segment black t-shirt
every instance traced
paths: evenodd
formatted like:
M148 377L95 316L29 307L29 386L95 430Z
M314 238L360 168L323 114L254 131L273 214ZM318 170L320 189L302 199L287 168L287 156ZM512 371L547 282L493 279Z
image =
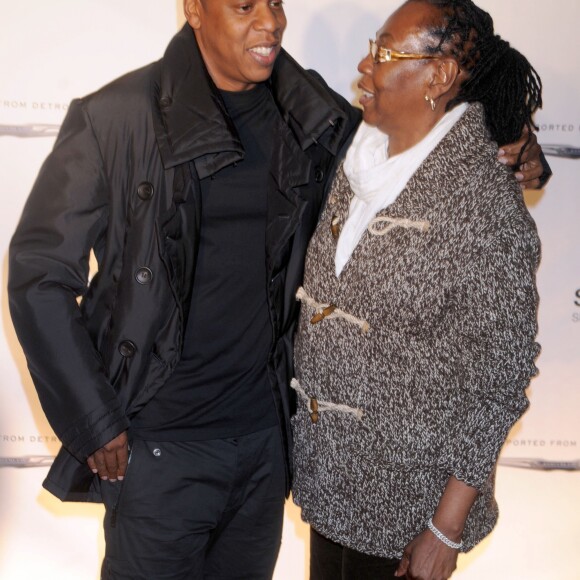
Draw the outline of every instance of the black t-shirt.
M244 159L201 181L202 208L199 250L182 358L171 378L133 421L132 430L137 438L165 440L196 440L239 436L275 425L277 421L272 391L267 373L267 361L272 342L272 332L267 297L265 242L268 179L278 112L268 87L261 84L248 91L220 93L238 133L245 151Z

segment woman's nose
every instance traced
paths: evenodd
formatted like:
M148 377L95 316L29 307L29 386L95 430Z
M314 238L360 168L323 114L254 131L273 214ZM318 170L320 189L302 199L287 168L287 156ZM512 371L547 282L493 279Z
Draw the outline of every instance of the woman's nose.
M371 74L373 66L372 56L368 53L359 63L357 69L361 74Z

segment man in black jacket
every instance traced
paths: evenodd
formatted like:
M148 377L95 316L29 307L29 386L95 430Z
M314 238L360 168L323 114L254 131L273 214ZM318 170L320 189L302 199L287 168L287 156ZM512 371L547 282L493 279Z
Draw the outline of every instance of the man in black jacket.
M103 566L104 578L271 578L280 540L284 498L290 486L289 440L291 344L297 305L293 294L300 282L305 249L317 219L337 153L358 122L359 115L315 75L302 70L280 47L286 22L281 1L186 0L187 24L171 43L162 61L131 73L72 105L52 152L40 172L11 245L10 288L12 316L44 409L63 446L43 485L62 500L105 500L107 549ZM89 252L94 251L99 272L87 287Z
M294 294L301 280L304 255L340 151L357 124L360 115L313 73L302 70L280 47L286 23L281 1L184 0L187 23L170 44L162 60L129 74L88 97L73 102L52 152L40 171L10 249L10 309L43 407L63 446L43 485L62 500L105 501L106 552L102 578L146 579L167 578L271 578L279 546L284 498L290 483L290 440L292 339L297 307ZM89 254L93 251L98 265L98 274L87 285ZM533 180L539 172L533 169L524 175Z

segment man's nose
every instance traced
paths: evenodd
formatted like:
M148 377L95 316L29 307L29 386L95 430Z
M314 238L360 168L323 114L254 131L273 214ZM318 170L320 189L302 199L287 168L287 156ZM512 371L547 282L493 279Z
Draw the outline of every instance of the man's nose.
M273 11L268 2L264 5L256 6L256 20L255 27L260 30L266 30L272 32L276 32L280 30L281 24L278 14Z

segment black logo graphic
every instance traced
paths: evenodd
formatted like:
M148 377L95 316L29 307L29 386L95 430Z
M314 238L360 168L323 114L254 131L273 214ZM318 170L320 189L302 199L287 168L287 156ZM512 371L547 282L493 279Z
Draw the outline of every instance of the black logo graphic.
M542 150L545 155L571 159L580 159L580 147L576 147L565 145L545 144L541 144Z
M32 467L41 467L50 466L54 460L54 456L38 456L28 455L30 456L12 457L0 457L0 467L15 467L19 468Z
M580 460L564 461L557 461L534 458L500 458L497 464L504 466L546 471L558 470L571 471L580 471Z
M57 135L60 127L60 125L54 124L24 124L22 125L0 125L0 136L9 136L25 138L36 137L53 137Z

